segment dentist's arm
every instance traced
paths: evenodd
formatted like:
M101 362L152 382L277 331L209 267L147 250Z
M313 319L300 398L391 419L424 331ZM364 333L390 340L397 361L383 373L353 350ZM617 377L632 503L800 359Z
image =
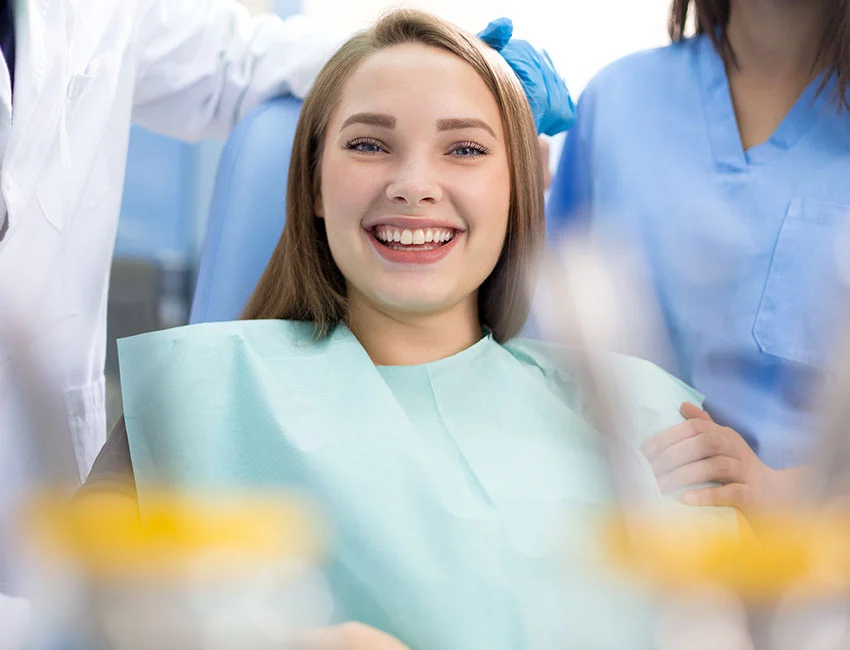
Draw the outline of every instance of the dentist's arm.
M321 68L342 42L341 36L303 16L296 16L285 20L273 15L250 16L245 6L235 0L139 0L134 54L138 66L133 115L134 122L160 133L186 140L195 140L205 137L224 137L243 116L260 102L275 96L290 94L303 97Z

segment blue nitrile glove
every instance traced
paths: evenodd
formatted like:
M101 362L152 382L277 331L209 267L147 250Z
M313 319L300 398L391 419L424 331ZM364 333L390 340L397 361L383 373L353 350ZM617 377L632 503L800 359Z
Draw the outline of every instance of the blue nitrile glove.
M488 45L500 53L517 75L525 91L531 107L538 134L554 135L570 128L575 120L575 108L564 80L560 77L549 56L545 51L538 52L528 41L512 39L513 27L511 20L507 18L500 18L490 23L478 36Z

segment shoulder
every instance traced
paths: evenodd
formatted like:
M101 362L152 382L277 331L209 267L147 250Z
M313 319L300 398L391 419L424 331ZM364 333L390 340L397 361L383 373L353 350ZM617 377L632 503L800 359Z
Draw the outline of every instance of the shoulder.
M503 348L522 365L538 370L545 375L568 372L566 361L569 357L569 348L563 345L536 339L524 338L515 338L503 344Z
M695 52L701 45L701 37L695 37L661 47L632 53L609 64L600 70L594 77L588 85L588 89L604 88L625 83L630 84L644 82L648 80L662 79L673 73L686 69L691 66Z
M634 53L611 63L596 74L581 94L576 108L577 122L567 134L559 175L553 182L551 205L564 212L563 203L570 203L561 196L577 178L583 181L584 185L591 188L590 177L603 173L612 181L602 185L606 188L619 186L613 183L624 165L646 164L646 156L658 155L659 145L671 137L666 124L673 120L691 124L696 110L702 105L697 61L697 57L706 44L698 37L663 47ZM600 188L594 187L592 201L597 201Z
M683 401L701 405L704 398L700 393L652 362L631 356L614 353L603 353L598 358L606 377L612 384L615 398L634 426L634 434L641 441L681 421L679 409ZM551 390L579 411L583 412L586 401L583 396L584 391L572 348L563 345L527 339L515 339L505 343L504 348L519 362L548 385Z
M606 371L616 378L620 385L636 389L648 379L667 385L678 394L686 394L695 399L702 399L701 395L695 390L651 361L628 355L611 352L603 352L598 358ZM525 365L535 367L547 374L554 372L575 374L575 364L570 360L574 358L574 349L562 344L526 338L515 338L502 345L516 360Z
M614 109L628 113L634 110L640 110L646 101L658 101L678 85L678 80L688 81L693 79L693 59L702 37L697 37L662 47L634 53L617 60L601 69L590 81L580 97L579 105L584 105L585 113L595 107L600 97Z

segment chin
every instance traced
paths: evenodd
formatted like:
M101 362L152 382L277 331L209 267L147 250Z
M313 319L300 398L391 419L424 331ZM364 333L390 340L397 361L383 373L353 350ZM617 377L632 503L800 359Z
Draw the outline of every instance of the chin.
M436 314L447 311L451 306L457 302L446 299L430 299L419 296L415 297L407 296L389 296L382 298L379 304L387 311L399 314L414 316L424 316Z
M375 291L370 297L372 302L383 310L408 315L426 315L442 312L461 301L451 292L441 291L418 284L414 286L404 286L398 282L396 286L388 287L383 290Z

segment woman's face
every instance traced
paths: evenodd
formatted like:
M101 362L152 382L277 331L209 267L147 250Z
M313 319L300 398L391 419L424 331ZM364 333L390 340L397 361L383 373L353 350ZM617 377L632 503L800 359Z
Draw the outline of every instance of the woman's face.
M316 215L324 219L331 252L346 281L350 304L365 300L370 306L392 316L425 315L446 312L477 299L477 290L495 267L505 241L510 199L510 174L500 111L488 87L471 66L448 52L414 43L380 50L363 61L348 80L328 125L321 163L321 189L316 201Z

